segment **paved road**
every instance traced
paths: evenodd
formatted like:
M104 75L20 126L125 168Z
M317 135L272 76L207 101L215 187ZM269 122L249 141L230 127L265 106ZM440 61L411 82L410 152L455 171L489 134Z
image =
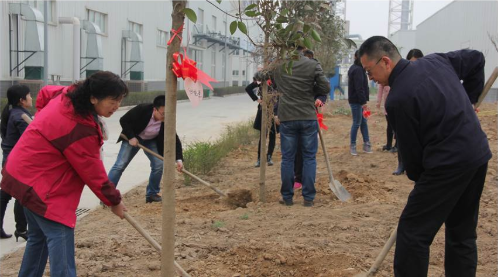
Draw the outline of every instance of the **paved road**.
M216 97L204 100L198 107L193 108L189 102L179 102L177 106L177 132L181 139L184 145L194 141L201 141L216 140L223 132L226 126L248 120L253 118L256 112L256 103L251 101L245 93L228 96L222 98ZM139 184L147 180L150 172L149 162L143 152L139 152L123 174L118 187L122 193L125 193ZM123 107L110 118L106 120L110 133L109 140L104 143L104 164L108 172L116 160L120 145L116 143L121 130L119 123L119 119L130 107ZM83 212L98 207L99 199L87 188L85 188L79 206L78 211ZM17 242L13 238L0 240L0 258L16 249L25 246L24 240ZM9 202L4 223L4 228L7 233L13 234L15 229L15 224L13 212L13 201Z

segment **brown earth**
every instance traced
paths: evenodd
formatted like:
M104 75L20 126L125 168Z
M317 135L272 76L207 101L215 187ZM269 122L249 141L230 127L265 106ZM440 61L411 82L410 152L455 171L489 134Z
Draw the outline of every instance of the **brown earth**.
M350 116L337 114L332 111L349 110L346 101L334 101L327 108L325 123L331 128L323 133L335 176L352 195L353 199L345 203L338 201L328 188L328 176L322 152L318 152L317 193L315 206L311 208L304 207L298 190L294 199L295 205L290 207L279 205L280 171L280 152L278 146L275 152L275 166L267 168L267 203L259 203L259 170L253 167L256 158L257 142L234 151L210 174L201 177L222 190L249 189L255 202L248 203L247 208L233 208L210 189L198 183L187 187L183 185L181 175L177 181L176 261L193 276L350 276L368 270L396 224L413 184L404 176L391 175L397 164L396 154L380 152L385 140L385 117L377 112L368 120L374 154L361 153L355 158L348 153ZM97 209L79 221L76 230L76 259L79 276L160 276L160 255L124 220L120 220L107 209ZM479 114L483 128L487 134L494 156L490 162L486 184L482 195L478 233L479 262L477 276L497 276L497 139L497 104L486 103ZM126 195L124 199L131 215L159 242L161 233L161 204L145 204L145 186L141 185ZM431 248L429 276L444 276L444 232L440 230ZM17 276L24 248L1 259L0 276ZM392 249L377 276L392 276Z

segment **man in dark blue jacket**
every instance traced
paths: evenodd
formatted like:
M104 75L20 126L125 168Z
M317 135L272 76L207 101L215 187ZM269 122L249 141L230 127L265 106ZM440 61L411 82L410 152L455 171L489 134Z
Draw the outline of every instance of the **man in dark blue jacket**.
M432 54L413 62L402 59L398 51L391 41L383 37L377 36L364 41L360 49L361 62L371 80L392 87L385 104L388 118L399 139L401 156L405 165L408 178L416 182L408 198L407 204L400 217L397 234L394 268L395 276L427 276L430 248L433 239L444 222L446 243L445 252L445 266L446 276L475 276L477 263L476 231L480 198L484 185L488 161L492 157L486 136L482 129L473 107L482 91L484 83L484 56L480 52L472 50L463 50L442 54Z
M348 72L348 101L351 108L353 121L350 133L350 151L351 155L355 156L357 155L356 144L358 129L360 129L363 139L363 151L367 153L372 153L368 130L367 119L363 115L363 111L367 109L367 101L369 101L369 90L367 78L365 71L362 66L358 54L356 50L354 63L350 68Z

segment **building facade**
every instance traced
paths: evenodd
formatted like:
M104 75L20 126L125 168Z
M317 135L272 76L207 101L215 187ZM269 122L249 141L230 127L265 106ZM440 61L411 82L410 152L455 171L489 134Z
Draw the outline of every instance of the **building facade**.
M141 91L164 90L165 86L167 47L171 34L171 25L172 1L48 1L47 17L48 25L48 69L44 65L44 1L0 1L0 90L4 91L13 84L20 83L29 84L34 92L42 85L43 75L46 69L50 83L69 84L77 80L81 80L99 70L108 70L120 75L128 84L131 91ZM241 77L254 75L257 64L252 45L246 42L245 35L237 31L233 36L229 34L228 26L231 21L224 11L230 13L238 2L224 1L219 5L214 2L221 10L204 1L189 1L188 6L197 13L197 23L192 23L186 17L182 39L182 47L190 58L197 62L197 67L218 81L212 87L243 86L249 79ZM259 33L257 28L250 28L251 35ZM183 88L183 84L180 80L179 89Z

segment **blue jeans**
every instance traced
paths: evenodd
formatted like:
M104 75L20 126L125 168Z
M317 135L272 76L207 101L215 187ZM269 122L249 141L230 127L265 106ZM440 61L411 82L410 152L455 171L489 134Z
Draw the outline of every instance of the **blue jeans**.
M294 194L294 162L299 143L303 157L302 180L302 194L304 199L308 201L313 201L316 194L315 184L316 172L316 155L318 147L318 140L317 136L318 130L318 124L316 120L298 120L296 121L288 121L280 123L281 149L282 154L281 173L281 179L282 183L281 190L281 194L284 201L292 201Z
M39 277L43 276L48 257L50 260L50 275L53 277L69 277L76 276L76 268L74 254L74 229L53 221L47 219L32 212L28 209L24 207L24 212L27 220L29 229L27 242L19 274L18 277Z
M364 143L365 142L369 142L369 138L367 121L368 120L363 117L363 110L362 105L358 104L354 104L350 103L352 113L353 123L351 129L350 140L350 144L352 145L356 145L356 140L359 127L363 138Z
M117 186L122 174L128 165L141 148L137 147L133 147L126 141L122 141L121 147L116 161L110 171L108 175L109 180ZM151 171L149 178L149 183L146 190L146 196L157 195L160 191L160 182L162 177L163 169L163 161L156 157L151 154L144 151L145 155L147 156L150 161ZM158 154L157 144L155 139L149 140L144 140L138 137L139 143L143 145Z

